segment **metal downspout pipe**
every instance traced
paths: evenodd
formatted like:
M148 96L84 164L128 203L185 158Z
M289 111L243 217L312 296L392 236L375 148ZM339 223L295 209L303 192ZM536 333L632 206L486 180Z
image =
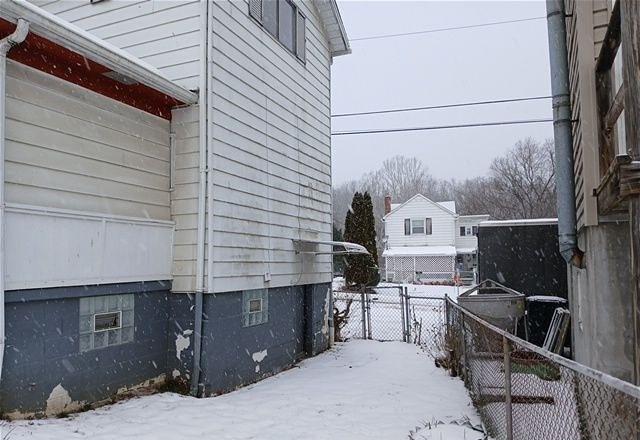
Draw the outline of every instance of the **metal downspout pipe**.
M5 152L5 120L6 114L5 109L6 87L6 58L9 51L15 46L23 42L27 37L29 30L29 23L23 19L19 19L15 31L10 35L0 41L0 378L1 380L5 343L5 310L4 306L5 298L4 284L5 274L5 210L4 187L5 176L4 174Z
M551 80L555 151L555 166L557 197L558 231L558 237L560 252L567 263L577 267L583 267L583 261L584 253L578 248L576 226L575 191L572 128L572 118L570 104L568 56L566 42L566 28L564 6L564 0L546 0Z
M207 165L208 147L207 130L208 122L207 118L208 98L207 80L208 68L207 54L208 50L208 1L202 1L200 15L201 43L201 60L199 94L199 181L197 227L196 272L195 304L194 311L194 336L193 365L190 389L190 395L198 397L200 393L200 387L203 307L205 284L205 250L206 228L206 210L208 169Z

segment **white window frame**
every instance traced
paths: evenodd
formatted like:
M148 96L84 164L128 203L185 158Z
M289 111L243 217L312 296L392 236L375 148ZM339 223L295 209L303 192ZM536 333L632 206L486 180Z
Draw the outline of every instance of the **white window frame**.
M424 218L412 218L411 221L411 235L426 235L426 219ZM421 229L422 227L422 232L415 232L414 230L417 226L413 225L417 222L421 222L422 224Z
M122 312L123 311L120 310L116 311L96 313L93 316L93 324L94 332L96 333L103 332L111 330L117 330L122 328ZM118 326L116 327L111 327L99 330L96 329L96 317L104 315L111 315L113 314L117 314L118 316Z

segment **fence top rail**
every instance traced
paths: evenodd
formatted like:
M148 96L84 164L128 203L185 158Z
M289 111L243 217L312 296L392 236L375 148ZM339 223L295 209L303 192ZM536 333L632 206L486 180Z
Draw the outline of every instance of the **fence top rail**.
M584 365L556 354L537 346L495 326L470 312L454 302L447 296L445 300L447 304L469 318L484 326L514 343L540 355L566 368L616 389L636 399L640 399L640 387Z
M444 297L432 296L428 296L414 295L406 294L405 296L410 299L422 299L433 300L444 301L445 299Z

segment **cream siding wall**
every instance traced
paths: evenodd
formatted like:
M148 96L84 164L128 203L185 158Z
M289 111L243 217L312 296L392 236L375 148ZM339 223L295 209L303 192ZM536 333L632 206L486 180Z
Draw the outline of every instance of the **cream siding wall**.
M110 0L94 3L87 0L30 0L36 5L86 30L120 48L126 50L135 56L157 68L166 76L187 88L194 89L198 87L200 48L200 2L196 0Z
M595 64L610 15L609 5L606 0L591 0L585 1L567 0L566 4L569 59L572 118L576 121L573 126L574 148L574 165L576 189L576 214L579 228L598 224L597 201L592 192L599 185L598 130L597 111L595 93Z
M11 255L6 266L6 289L17 289L169 279L171 275L173 224L170 220L169 187L169 122L36 70L8 60L6 99L6 151L5 176L7 255Z
M244 1L212 3L213 25L213 59L211 65L213 86L209 102L213 106L212 151L214 156L213 189L214 204L213 257L214 285L209 288L217 292L232 290L327 282L331 280L331 260L329 256L303 256L294 254L292 239L331 240L330 68L330 52L316 9L310 3L296 2L307 18L306 45L307 61L304 65L248 15L248 3ZM265 281L265 274L271 277L271 281Z
M192 106L187 108L177 109L172 112L171 130L175 138L174 145L175 151L174 178L174 187L171 193L171 212L172 218L175 222L173 272L173 283L172 288L174 292L193 292L195 288L197 227L197 220L199 181L199 106Z
M409 246L455 246L455 227L456 225L455 216L441 208L434 203L421 197L416 197L405 205L389 215L385 220L385 233L388 237L388 247ZM404 218L432 218L432 235L416 235L404 236Z
M169 193L169 121L145 113L35 70L9 61L7 85L7 135L5 172L6 174L6 202L158 220L170 220Z

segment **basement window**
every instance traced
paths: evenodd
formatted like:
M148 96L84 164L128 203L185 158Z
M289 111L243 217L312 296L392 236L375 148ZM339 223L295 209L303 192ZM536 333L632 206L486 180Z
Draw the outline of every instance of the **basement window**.
M242 316L243 322L243 326L246 327L262 324L268 322L268 289L259 289L255 290L243 291L243 312Z
M132 342L134 338L134 294L122 294L80 298L79 303L79 348L81 352Z

